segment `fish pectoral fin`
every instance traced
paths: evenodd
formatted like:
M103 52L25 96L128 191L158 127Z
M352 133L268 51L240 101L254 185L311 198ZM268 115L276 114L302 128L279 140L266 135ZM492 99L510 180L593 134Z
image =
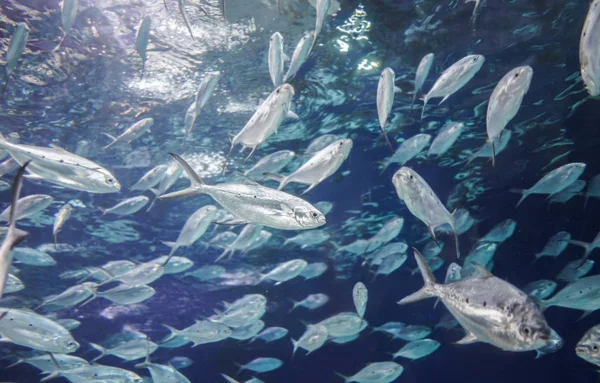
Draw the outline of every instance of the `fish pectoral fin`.
M284 53L283 56L284 63L285 62L289 62L291 60L289 56L288 55Z
M477 275L481 278L488 278L493 276L487 269L478 263L476 262L471 262L471 263L475 268L476 272L477 270Z
M465 345L474 343L478 342L478 338L477 340L476 336L469 332L467 332L467 334L460 340L456 342L455 343L455 344L460 345Z
M296 113L292 111L288 111L286 117L289 119L299 119L299 117Z
M394 86L394 93L402 93L402 92L401 88L397 87L399 86Z
M438 106L445 102L450 96L451 95L448 95L446 96L442 99L438 105Z

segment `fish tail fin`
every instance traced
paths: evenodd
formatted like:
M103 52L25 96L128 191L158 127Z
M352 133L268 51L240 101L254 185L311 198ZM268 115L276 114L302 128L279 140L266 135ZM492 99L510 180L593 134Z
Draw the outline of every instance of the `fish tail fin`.
M433 289L436 283L435 277L429 267L427 263L421 254L417 249L413 249L416 261L421 272L424 282L424 287L412 294L404 298L397 303L402 305L418 301L435 296Z
M65 32L62 37L58 44L55 48L52 49L51 53L58 51L61 47L67 36L67 33Z
M334 374L343 379L345 383L351 382L350 381L350 377L345 376L337 372L334 372Z
M24 358L19 356L18 358L17 356L17 361L13 363L6 367L6 369L10 368L23 363L25 360Z
M262 174L269 179L274 180L280 183L277 190L282 190L285 186L287 183L287 177L279 174L266 172Z
M224 251L216 258L214 262L218 262L229 254L229 253L233 251L231 249L226 247Z
M165 343L173 339L178 336L179 336L180 331L173 327L166 324L163 324L163 326L167 328L170 332L170 333L166 338L162 340L162 343Z
M291 341L293 345L292 359L292 361L298 348L299 342L291 338Z
M299 302L295 301L290 299L290 303L291 301L293 305L292 308L287 312L290 313L294 310L299 306Z
M415 89L411 103L410 108L412 110L416 101L417 96L417 92Z
M571 240L566 241L570 244L571 244L583 247L585 250L584 254L581 259L580 264L576 267L579 268L584 264L592 250L592 244L583 241Z
M237 373L238 375L245 369L244 365L237 363L234 364L239 368Z
M166 11L168 11L167 3L166 0L163 0L163 3Z
M61 371L59 370L57 370L50 373L45 377L40 380L40 382L45 382L49 380L59 378L61 375Z
M382 127L382 132L385 139L391 151L394 152L394 151L393 147L385 130L385 127Z
M143 368L147 367L151 365L150 354L150 341L147 335L144 334L142 335L145 335L146 341L146 354L144 362L140 363L135 365L136 368Z
M523 194L522 195L515 207L516 209L525 199L525 198L529 196L529 194L527 190L521 189L510 189L510 192L519 194Z
M427 104L429 100L428 94L427 96L426 94L423 98L424 105L423 105L421 117L421 121L423 120Z
M103 347L97 344L90 342L90 346L96 350L100 352L100 354L91 361L94 362L100 359L106 355L106 348Z
M457 258L458 260L460 257L460 247L459 243L458 234L455 226L456 223L454 219L451 221L453 222L449 223L452 229L454 236L455 242L455 246ZM453 213L452 214L453 219L454 217L457 210L455 209Z
M191 184L187 189L158 196L158 199L162 200L196 195L202 193L202 190L205 184L198 174L197 174L185 160L178 155L174 153L169 153L179 164L182 168L190 180Z
M105 150L115 145L118 141L119 140L115 137L107 133L105 133L103 132L104 135L111 139L111 142L107 145L102 148L102 150Z
M491 144L492 152L492 166L495 167L496 159L496 155L495 144L493 140L492 140L490 144Z
M171 250L167 257L167 259L163 264L164 267L170 260L178 248L179 247L176 242L165 241L161 241L163 244L171 248Z

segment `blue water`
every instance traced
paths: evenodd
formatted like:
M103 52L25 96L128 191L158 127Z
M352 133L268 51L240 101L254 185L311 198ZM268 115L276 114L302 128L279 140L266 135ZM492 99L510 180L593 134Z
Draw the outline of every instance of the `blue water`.
M538 279L554 279L563 266L581 256L582 249L570 245L558 259L545 258L532 265L533 257L556 231L567 230L577 239L591 241L598 229L597 214L600 202L592 198L585 209L581 195L564 204L548 202L544 196L531 196L516 210L517 195L508 189L529 187L549 171L570 162L586 162L584 181L600 173L597 151L600 129L597 99L588 99L579 75L578 40L589 5L587 1L528 0L489 1L482 9L474 28L468 25L474 3L426 0L341 1L340 11L328 18L309 59L291 82L296 92L291 107L301 118L287 121L245 164L236 147L224 178L219 172L229 148L228 133L236 134L273 89L267 66L268 39L276 31L282 32L289 57L304 30L314 29L315 10L305 0L281 0L281 11L274 0L227 0L225 19L217 0L190 1L186 8L196 40L192 42L175 1L167 1L168 11L159 0L80 0L78 18L60 50L51 52L61 38L59 1L39 0L0 2L0 45L4 56L16 22L26 22L30 30L27 47L0 103L0 132L18 132L22 144L44 146L53 143L73 152L81 140L89 141L88 158L111 170L124 187L119 194L94 194L59 188L42 181L25 181L22 195L51 194L55 201L38 216L20 221L17 226L31 234L23 245L31 247L52 243L52 217L66 201L78 205L59 236L59 243L71 245L70 251L52 254L58 263L54 268L16 265L27 288L4 298L5 304L34 307L46 296L59 293L76 282L58 278L62 272L101 265L111 260L128 259L145 262L169 252L160 241L174 241L188 216L201 206L215 203L207 196L158 202L152 210L121 218L102 214L99 209L140 194L127 189L149 169L170 160L169 151L185 156L208 184L229 182L263 156L285 148L301 154L312 139L329 132L355 141L350 157L336 173L302 198L310 202L329 201L335 204L324 227L332 239L315 248L282 247L283 240L298 233L267 229L274 235L263 247L221 263L228 270L222 278L205 282L167 274L152 284L157 294L141 304L114 307L104 299L57 312L59 318L75 318L83 324L71 332L82 347L74 354L90 360L98 353L88 346L130 329L143 332L157 343L169 333L161 324L183 328L214 314L214 310L249 293L264 294L268 300L265 325L286 327L295 340L304 332L304 323L314 323L343 311L353 311L352 286L362 280L370 291L365 318L371 327L394 321L435 326L446 310L440 306L433 310L433 299L401 307L395 302L423 286L419 275L410 276L416 265L411 255L403 266L389 276L374 279L357 255L336 252L331 240L342 245L372 236L393 215L403 216L406 224L396 240L421 248L428 232L398 198L390 179L399 166L393 165L381 176L378 163L391 154L381 135L375 103L378 77L384 67L393 67L402 93L397 95L388 132L394 146L420 132L435 135L448 120L466 123L462 136L442 159L429 159L423 154L407 163L422 175L449 209L466 208L479 222L459 238L463 255L496 224L509 217L518 222L514 235L498 247L493 274L519 287ZM584 333L600 319L597 312L581 320L579 311L553 307L544 313L549 323L565 340L563 349L535 360L535 352L509 353L485 344L453 345L464 335L461 330L436 329L429 337L442 343L440 350L419 361L395 360L406 368L397 382L596 382L595 367L576 356L573 348ZM292 361L290 336L272 343L227 340L194 348L158 349L151 361L164 364L175 355L191 358L195 364L180 371L192 382L222 382L221 372L244 382L253 375L248 371L237 375L238 366L258 357L277 357L286 363L281 369L258 376L266 382L342 382L333 372L351 376L370 362L387 361L405 342L365 329L356 341L342 345L330 343L308 356L301 350ZM535 69L531 87L516 118L508 126L514 135L494 166L484 158L465 166L470 153L484 145L486 103L496 83L507 71L522 64ZM420 58L432 51L437 57L423 89L428 90L443 70L466 54L480 53L487 58L480 72L468 84L440 106L433 99L421 123L419 106L410 109L412 82ZM316 280L295 279L275 287L270 281L253 287L250 275L294 258L329 264L328 270ZM205 72L220 70L220 83L189 136L182 134L185 113ZM211 264L222 250L202 244L217 233L242 227L211 226L205 238L175 255L189 257L197 267ZM153 130L130 144L102 150L110 141L102 133L116 134L145 116L154 118ZM6 370L12 359L0 360L0 381L36 382L40 372L26 363ZM152 15L152 31L145 69L134 48L135 30L144 15ZM288 315L291 302L317 292L328 294L330 303L312 312L301 308ZM456 260L452 235L439 235L446 245L440 256L447 262L435 275L443 281L447 265ZM148 375L147 371L109 355L100 362ZM7 355L27 350L7 343L1 349ZM306 187L295 183L284 190L298 196ZM190 183L182 176L171 190L181 190ZM9 204L10 190L1 191L2 209ZM298 158L286 173L300 165ZM550 166L555 157L570 152ZM1 178L11 183L12 173Z

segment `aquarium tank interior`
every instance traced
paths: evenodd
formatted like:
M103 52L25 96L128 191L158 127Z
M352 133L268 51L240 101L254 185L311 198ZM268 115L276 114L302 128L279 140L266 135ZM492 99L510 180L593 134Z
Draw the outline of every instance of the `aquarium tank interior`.
M600 361L600 231L600 0L1 0L0 13L0 382L195 383L480 383L598 383Z

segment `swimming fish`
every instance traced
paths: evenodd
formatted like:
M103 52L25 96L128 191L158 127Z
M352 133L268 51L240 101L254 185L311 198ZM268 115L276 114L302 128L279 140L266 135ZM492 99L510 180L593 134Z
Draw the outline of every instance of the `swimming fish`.
M54 199L53 197L48 195L37 194L35 195L31 195L21 198L16 202L16 206L14 214L14 220L16 221L33 216L38 213L46 209L51 204ZM10 223L11 208L15 205L12 204L0 214L0 221L5 221Z
M547 298L555 291L559 284L551 280L539 280L530 283L523 287L522 291L536 299L542 300Z
M100 208L103 214L113 214L121 216L131 215L141 210L144 206L148 204L149 200L148 196L138 196L129 198L120 202L114 206L109 208Z
M580 261L582 265L585 261L586 261L593 250L600 247L600 231L599 231L592 241L589 243L582 241L568 239L566 242L569 244L571 244L583 247L585 250L584 254Z
M63 205L56 215L55 214L55 219L53 225L53 233L55 244L57 241L57 235L62 229L65 223L71 215L73 208L68 202L67 204Z
M140 180L130 187L130 190L135 190L144 191L154 187L160 182L166 171L168 167L164 163L153 168L143 175Z
M238 374L244 370L248 370L253 371L259 373L267 372L275 370L279 368L283 365L282 361L276 358L266 357L260 357L262 358L257 358L244 365L239 365L239 369Z
M151 27L151 21L152 21L150 16L145 16L138 27L136 34L136 38L135 47L143 63L142 70L145 68L145 64L147 60L147 48L149 40Z
M141 136L153 126L154 122L153 118L145 118L135 123L134 124L117 137L114 137L109 134L103 133L113 141L101 149L105 150L109 148L120 142L130 143Z
M397 149L392 156L388 157L383 163L383 166L381 170L382 175L389 165L394 164L399 164L402 166L421 152L429 143L432 137L428 134L418 134L411 137L404 141Z
M415 340L408 343L395 353L393 355L394 360L399 357L407 358L413 360L419 359L431 354L439 348L441 344L435 340L429 339L418 339L420 340Z
M430 156L434 155L441 156L448 151L449 148L454 144L461 134L465 124L459 122L455 122L449 124L442 129L435 138L432 143L428 151L428 155Z
M466 85L475 75L481 68L485 60L484 56L480 55L469 55L458 61L444 71L436 81L431 89L423 98L424 104L421 118L423 118L428 101L433 98L443 97L441 104L456 92Z
M276 32L271 36L270 41L268 55L268 64L269 72L272 82L275 87L278 87L283 84L284 68L284 62L287 56L283 53L283 36L278 32Z
M307 355L320 348L324 345L327 340L329 335L326 327L322 325L309 325L306 330L304 334L297 340L291 339L293 347L292 359L295 354L298 348L302 348L308 351Z
M369 364L360 371L354 375L349 377L336 373L340 377L347 383L353 382L364 383L390 383L396 380L403 372L404 368L400 365L394 362L378 362Z
M63 36L59 42L59 43L53 50L53 52L58 50L62 45L68 34L72 28L74 24L77 15L78 7L78 0L61 0L61 20L62 24Z
M245 171L244 175L248 177L255 176L259 176L263 177L264 173L278 173L290 163L294 159L295 155L294 151L286 150L281 150L266 156L262 158L251 168Z
M501 243L505 241L513 235L517 225L517 222L514 220L509 218L497 224L483 237L478 242L490 242Z
M6 55L5 76L5 81L2 90L2 95L5 93L10 77L16 68L19 60L25 48L27 42L29 30L26 24L22 22L17 24L10 41Z
M246 340L250 339L254 337L263 329L265 325L264 321L258 320L253 322L245 326L240 327L232 329L232 334L228 337L231 339L242 340Z
M44 266L42 267L53 266L57 264L57 262L51 256L39 250L25 247L14 247L12 251L13 257L13 263L17 263L35 266Z
M144 380L138 375L128 370L120 368L95 364L96 365L85 366L67 370L59 369L55 370L47 376L39 381L42 382L60 377L63 377L72 382L110 382L133 383L142 383Z
M257 339L262 339L265 343L269 343L283 338L288 335L288 330L284 328L280 327L270 327L265 329L253 338L251 342L255 341Z
M398 196L407 206L410 212L427 225L431 235L435 239L435 229L445 223L449 224L454 233L455 239L457 258L460 258L460 252L455 218L444 206L428 184L422 177L413 170L407 167L403 167L395 173L392 179L394 185Z
M175 160L169 164L158 184L158 187L148 189L156 196L148 208L147 211L151 210L155 203L159 198L162 195L171 187L175 184L183 172L183 170Z
M261 274L259 280L257 284L265 280L272 280L276 281L276 286L282 283L297 277L308 264L305 260L299 259L295 259L285 262L281 263L272 270L265 274Z
M192 214L186 221L175 242L163 241L161 242L171 248L166 264L179 247L192 245L200 238L204 235L210 224L214 219L217 209L214 205L208 205L202 207Z
M260 234L262 227L262 225L246 224L242 230L231 244L227 245L221 245L226 249L215 259L215 263L226 257L228 254L230 259L232 257L236 250L240 250L245 254L249 249L256 239Z
M330 239L330 234L323 230L316 229L314 230L305 231L291 238L286 239L283 244L284 246L290 243L295 244L299 246L303 249L315 246L321 244L326 241Z
M600 52L598 48L598 41L600 34L600 0L592 0L590 7L584 23L580 40L579 53L581 76L586 89L590 96L597 97L600 93Z
M392 145L386 133L385 128L388 123L388 118L392 108L394 100L394 93L401 92L400 88L396 87L394 82L395 80L395 72L389 67L383 70L379 78L377 93L377 98L376 102L379 121L385 139L389 147L393 150Z
M586 167L586 163L569 163L551 171L545 175L529 189L522 190L520 189L513 189L512 192L523 194L516 206L517 208L530 194L548 194L551 196L563 190L577 180L583 173Z
M364 252L371 252L376 250L394 239L398 236L402 229L404 225L404 219L401 217L395 216L385 222L375 235L369 239L370 244Z
M521 106L524 96L528 91L530 86L533 74L533 70L529 65L515 68L507 73L498 83L489 99L486 118L486 125L488 140L492 147L492 165L495 166L495 142L499 139L502 132L506 126L516 115Z
M524 293L504 280L495 277L480 265L476 265L479 275L448 284L438 284L420 253L415 249L415 257L424 279L425 287L397 302L402 305L433 297L439 297L442 302L465 329L468 334L457 344L468 344L479 341L493 345L507 351L524 351L535 350L546 345L551 338L551 330L536 303Z
M290 64L282 82L286 83L293 79L302 65L305 63L309 56L313 45L316 40L316 36L315 31L309 31L304 33L302 37L298 43L294 51Z
M578 342L575 348L576 354L581 358L597 366L600 366L600 325L596 325L589 329Z
M424 83L427 78L434 60L435 56L433 53L429 53L422 58L417 68L415 78L415 85L413 97L411 104L411 110L418 95L421 91L423 87Z
M343 312L324 319L316 325L321 325L326 327L330 337L343 337L356 335L366 328L368 325L367 321L360 317L357 313L351 312Z
M600 308L600 275L585 277L575 281L566 286L549 299L540 301L540 305L545 309L554 306L584 311L583 316L586 316Z
M361 282L357 282L354 287L352 294L355 307L358 315L363 318L366 310L366 306L368 301L368 291L365 285Z
M288 312L288 313L292 311L298 307L304 307L310 310L314 310L323 306L329 301L329 297L327 295L320 293L315 294L311 294L302 300L297 302L292 300L293 306Z
M194 122L201 113L205 105L212 95L220 79L221 74L217 71L207 73L198 87L193 104L194 111L193 116ZM194 123L193 122L187 127L186 134L190 133L193 127Z
M154 352L158 349L158 345L154 342L148 341L148 345L146 344L147 340L143 338L141 339L135 339L123 342L113 347L107 348L95 343L90 342L90 346L101 353L92 360L92 363L108 355L112 355L125 361L131 361L143 358L146 354L147 346L150 354Z
M555 257L559 256L567 247L571 238L571 234L565 231L560 231L552 236L541 251L535 254L535 261L544 256Z

